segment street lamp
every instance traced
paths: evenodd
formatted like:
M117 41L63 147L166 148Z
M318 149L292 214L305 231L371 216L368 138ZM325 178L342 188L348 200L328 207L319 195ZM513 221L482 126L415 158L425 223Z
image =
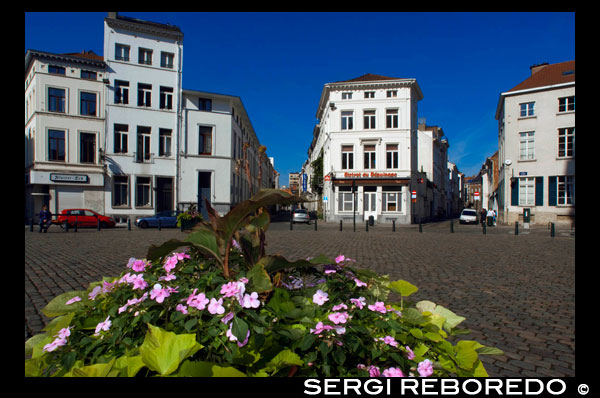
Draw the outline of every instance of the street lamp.
M355 180L352 180L352 186L353 204L353 225L354 233L356 229L355 224L356 206L356 185Z

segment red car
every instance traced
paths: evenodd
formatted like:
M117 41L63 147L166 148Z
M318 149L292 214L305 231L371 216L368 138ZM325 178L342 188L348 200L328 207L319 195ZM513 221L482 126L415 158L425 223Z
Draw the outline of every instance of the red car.
M95 211L88 209L64 209L53 223L58 224L62 227L68 222L69 228L74 228L76 221L78 227L97 227L99 219L101 228L115 227L116 223L114 219L97 213Z

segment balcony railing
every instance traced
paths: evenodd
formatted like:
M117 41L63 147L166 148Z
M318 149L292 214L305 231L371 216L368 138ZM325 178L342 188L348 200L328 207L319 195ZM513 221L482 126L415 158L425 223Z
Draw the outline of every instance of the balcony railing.
M134 162L137 163L154 163L154 154L152 153L146 153L134 152Z

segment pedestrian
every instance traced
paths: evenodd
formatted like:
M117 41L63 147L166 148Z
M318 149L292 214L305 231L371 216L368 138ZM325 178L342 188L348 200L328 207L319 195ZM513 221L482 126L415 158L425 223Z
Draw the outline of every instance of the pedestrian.
M497 218L497 211L495 208L493 211L494 215L493 216L493 220L494 226L496 226Z
M488 226L492 226L495 225L494 218L494 211L491 209L489 209L487 213L487 216Z
M47 205L43 205L41 211L39 215L39 227L40 225L39 233L43 232L46 233L51 223L52 215L52 213L48 210L48 206Z
M482 208L481 212L480 210L480 221L483 227L484 223L485 224L487 212L485 208Z

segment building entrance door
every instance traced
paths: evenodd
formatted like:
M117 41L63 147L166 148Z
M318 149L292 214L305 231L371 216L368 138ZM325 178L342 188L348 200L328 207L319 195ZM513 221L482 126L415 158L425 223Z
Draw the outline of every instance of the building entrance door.
M169 177L166 178L162 177L156 177L156 213L167 210L172 211L173 209L173 178Z
M376 221L377 217L377 192L373 191L364 192L363 201L364 219L365 221L369 220L369 216L373 216Z
M201 213L204 220L208 220L208 214L206 206L205 199L211 204L211 172L198 172L198 211Z

